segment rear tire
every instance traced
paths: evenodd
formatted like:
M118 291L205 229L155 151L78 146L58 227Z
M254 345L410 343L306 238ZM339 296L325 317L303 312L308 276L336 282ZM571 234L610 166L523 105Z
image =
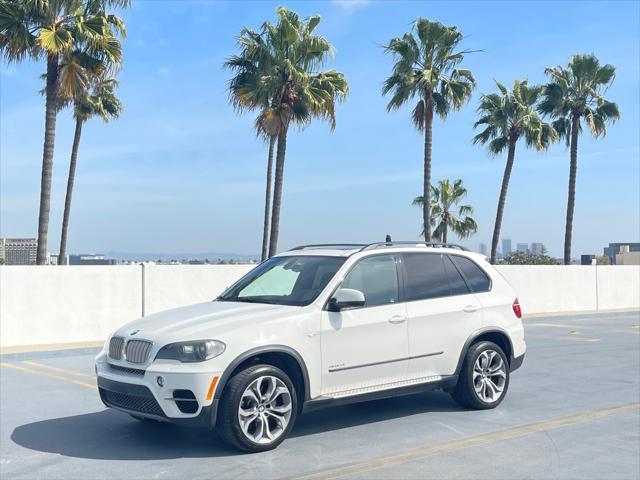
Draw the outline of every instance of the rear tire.
M475 409L491 409L497 407L504 399L508 389L510 376L508 359L502 349L493 342L482 341L471 346L468 351L463 362L457 384L451 395L456 402L465 407Z
M274 449L287 437L295 422L298 408L296 390L288 375L278 368L271 365L262 364L248 367L233 376L226 385L221 399L217 430L223 441L234 448L249 452L260 452Z

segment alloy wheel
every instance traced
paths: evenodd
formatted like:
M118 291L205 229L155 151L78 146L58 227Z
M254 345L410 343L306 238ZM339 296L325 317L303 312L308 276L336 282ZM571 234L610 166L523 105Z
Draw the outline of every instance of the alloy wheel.
M507 375L505 364L500 354L494 350L488 349L480 353L475 362L473 372L473 382L475 391L478 397L483 401L487 403L494 403L502 396L506 382Z
M289 423L292 412L292 402L291 393L286 385L280 378L273 376L261 376L252 381L247 387L242 395L238 409L238 418L242 431L247 438L253 442L261 444L270 444L283 434Z

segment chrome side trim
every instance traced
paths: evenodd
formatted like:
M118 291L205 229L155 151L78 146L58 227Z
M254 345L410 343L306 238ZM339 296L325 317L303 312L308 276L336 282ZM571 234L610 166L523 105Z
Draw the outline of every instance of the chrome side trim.
M378 385L367 387L362 387L330 393L326 395L328 398L335 399L339 399L363 394L367 394L377 392L381 392L387 390L392 390L396 388L414 386L437 382L443 379L441 375L434 375L433 376L421 377Z
M344 366L329 368L328 371L330 373L341 371L374 366L385 364L411 360L428 357L440 355L444 353L444 351L437 352L429 353L420 355L401 358L383 361L357 365L351 366Z

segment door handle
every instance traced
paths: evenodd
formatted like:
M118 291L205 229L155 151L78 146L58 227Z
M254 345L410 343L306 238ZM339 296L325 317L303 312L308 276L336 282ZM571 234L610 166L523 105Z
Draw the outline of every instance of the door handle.
M408 317L400 315L396 315L391 317L388 320L389 323L394 324L400 324L406 321Z
M464 313L465 312L468 313L472 313L478 310L479 307L475 305L468 305L463 308Z

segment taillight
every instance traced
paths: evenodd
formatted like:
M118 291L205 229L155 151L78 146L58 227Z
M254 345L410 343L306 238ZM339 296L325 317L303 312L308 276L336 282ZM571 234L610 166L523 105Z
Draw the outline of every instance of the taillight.
M520 304L518 298L516 298L513 303L512 306L513 311L517 318L521 319L522 317L522 312Z

